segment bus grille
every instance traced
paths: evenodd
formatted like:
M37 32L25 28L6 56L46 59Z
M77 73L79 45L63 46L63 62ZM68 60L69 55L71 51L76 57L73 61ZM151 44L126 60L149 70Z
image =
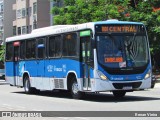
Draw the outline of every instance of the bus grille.
M142 83L143 82L132 82L130 83L113 83L113 86L117 89L123 89L123 87L127 86L131 86L134 90L134 88L139 88Z
M54 79L54 82L55 88L64 88L64 84L63 79Z

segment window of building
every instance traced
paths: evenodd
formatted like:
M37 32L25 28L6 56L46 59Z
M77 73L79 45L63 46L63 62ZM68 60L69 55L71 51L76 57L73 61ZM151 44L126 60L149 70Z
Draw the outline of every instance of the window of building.
M13 27L13 35L16 35L17 34L16 29L18 27L14 26Z
M4 11L3 6L3 4L0 4L0 12L3 12Z
M3 26L0 26L0 33L4 32L3 31Z
M36 57L36 42L33 38L33 40L27 40L26 43L26 58L29 59L35 59Z
M29 7L28 10L28 14L26 15L31 16L32 12L32 7Z
M33 3L33 14L37 14L37 3L35 3L37 2Z
M25 59L25 41L21 41L20 46L20 59Z
M18 27L18 35L21 35L21 27Z
M0 20L0 26L4 25L3 24L3 22L1 18Z
M22 26L22 34L26 34L27 33L27 29L26 26Z
M13 44L11 43L7 43L6 46L6 60L8 61L12 61L13 59Z
M26 17L26 9L24 7L22 10L22 16L23 18Z
M26 32L28 35L29 31L29 26L26 26Z
M60 57L61 55L61 51L62 41L61 36L51 36L49 39L49 57Z
M33 29L36 29L37 27L37 18L36 20L37 16L35 15L33 15Z
M32 25L29 25L28 28L28 33L31 33L32 29Z
M33 29L36 29L37 28L37 24L36 21L33 21Z
M69 34L65 34L63 40L63 56L77 56L78 52L77 51L77 34L75 33L71 33Z
M45 39L44 38L40 38L39 40L38 38L37 50L38 48L37 53L38 51L37 57L40 59L45 58Z
M17 10L17 18L21 18L22 17L22 13L21 10Z

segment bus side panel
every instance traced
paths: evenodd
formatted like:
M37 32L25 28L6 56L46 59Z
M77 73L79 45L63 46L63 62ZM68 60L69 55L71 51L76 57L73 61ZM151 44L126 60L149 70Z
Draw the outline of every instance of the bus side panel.
M5 69L6 81L12 85L14 85L14 63L12 62L5 62Z
M47 60L45 64L45 77L50 79L50 88L53 89L67 89L67 76L70 72L74 72L75 73L77 78L79 79L81 77L80 74L81 74L80 67L80 62L76 60L62 59L49 59L51 60ZM60 83L62 84L64 85L60 85Z
M25 64L25 71L27 71L29 73L30 81L32 87L36 87L36 86L41 83L38 82L42 82L37 80L36 82L35 80L37 77L37 61L35 60L31 60L33 61L26 61Z

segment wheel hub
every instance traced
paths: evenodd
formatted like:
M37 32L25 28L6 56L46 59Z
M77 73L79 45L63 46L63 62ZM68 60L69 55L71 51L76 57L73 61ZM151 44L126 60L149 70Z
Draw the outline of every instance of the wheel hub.
M29 83L26 79L25 84L25 91L28 92L29 90Z
M78 88L78 84L75 82L74 81L72 88L73 93L76 94L78 93L79 89Z

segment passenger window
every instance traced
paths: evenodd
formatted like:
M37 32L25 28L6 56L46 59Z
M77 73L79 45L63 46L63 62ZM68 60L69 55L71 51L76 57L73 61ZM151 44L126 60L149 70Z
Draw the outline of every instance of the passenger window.
M36 57L36 52L35 45L36 47L36 42L33 38L33 40L27 40L26 43L26 58L29 59L35 59Z
M78 55L77 48L77 34L75 33L71 33L69 34L65 34L63 40L63 56L77 56Z
M13 59L13 44L11 43L7 43L6 48L6 61L12 61Z
M61 57L61 49L62 43L61 36L52 36L50 37L49 38L49 57Z
M38 52L37 56L40 60L41 59L45 58L45 39L44 38L40 38L39 40L38 38L37 50L38 48L37 52Z
M21 41L20 46L20 59L25 59L25 41Z

